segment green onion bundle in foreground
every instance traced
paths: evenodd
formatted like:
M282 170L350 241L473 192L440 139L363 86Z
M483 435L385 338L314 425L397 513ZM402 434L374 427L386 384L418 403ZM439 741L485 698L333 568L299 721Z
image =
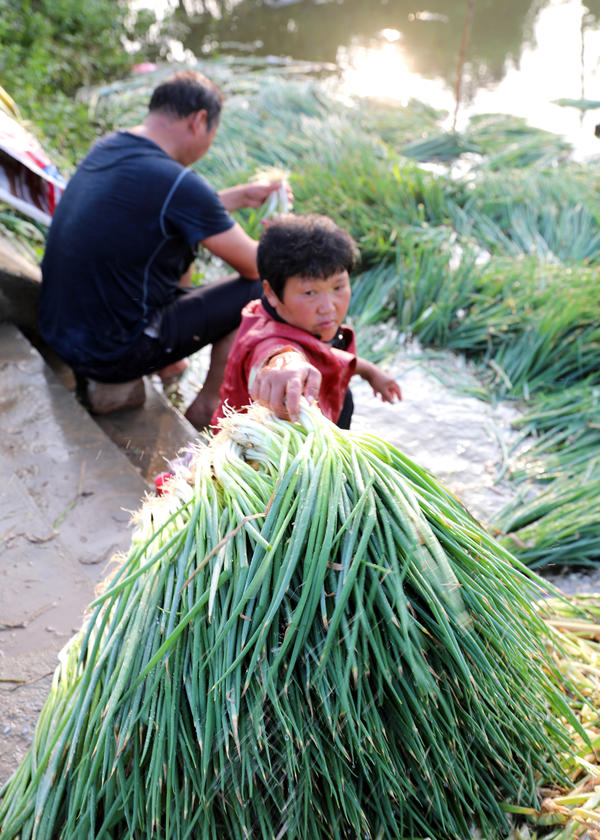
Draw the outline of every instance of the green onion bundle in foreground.
M519 569L449 493L392 447L376 438L341 432L314 410L304 410L299 424L286 424L256 406L248 415L232 415L219 435L197 452L189 472L173 478L167 496L144 502L131 552L94 605L86 626L64 651L29 754L0 794L0 833L3 839L115 838L303 838L467 838L474 822L494 838L507 827L501 801L534 805L539 779L561 779L559 756L570 744L559 718L571 717L544 643L549 631L531 604L538 588L534 574Z

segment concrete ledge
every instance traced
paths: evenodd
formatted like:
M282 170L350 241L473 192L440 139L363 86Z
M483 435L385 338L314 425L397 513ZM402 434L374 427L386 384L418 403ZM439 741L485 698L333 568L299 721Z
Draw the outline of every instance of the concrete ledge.
M131 536L128 526L131 511L137 510L149 485L118 448L103 434L71 392L67 391L15 326L0 323L0 351L2 382L0 401L0 463L3 478L0 487L0 537L3 558L0 567L0 620L11 629L2 633L2 649L5 656L15 651L36 650L52 640L64 643L79 624L83 608L90 602L95 584L102 579L110 556L129 547ZM18 591L21 586L27 590L27 620L20 620L25 607Z
M0 514L0 788L19 763L29 745L37 716L47 694L59 651L81 625L84 610L93 599L96 586L106 575L108 561L116 551L128 551L131 542L130 513L138 509L148 487L141 474L97 425L13 323L0 324Z
M0 237L0 321L12 322L22 328L37 334L37 311L41 281L41 273L40 268L16 250L13 244L4 237Z
M148 482L152 483L154 477L166 469L168 461L174 459L180 451L198 439L198 432L181 413L174 408L162 391L159 384L155 385L152 377L145 377L146 398L143 406L94 416L94 420L100 427L125 453L133 464L137 467Z
M94 420L106 435L124 451L130 461L140 472L143 478L151 484L154 476L164 470L167 461L176 457L179 451L197 438L197 431L167 399L158 384L155 388L151 377L145 377L146 400L140 407L115 411L109 414L95 416ZM43 341L39 335L37 324L37 311L41 282L41 269L19 253L6 238L0 236L0 322L17 325L27 336L63 385L74 394L76 387L75 378L71 370Z
M152 486L152 478L196 436L196 431L147 378L145 406L93 419L76 398L75 387L66 387L60 360L52 361L63 375L59 377L14 324L0 323L0 473L0 626L2 646L0 653L0 788L19 763L29 745L35 721L48 692L58 652L80 626L84 610L93 599L96 586L106 575L108 562L115 552L128 550L131 540L130 518Z

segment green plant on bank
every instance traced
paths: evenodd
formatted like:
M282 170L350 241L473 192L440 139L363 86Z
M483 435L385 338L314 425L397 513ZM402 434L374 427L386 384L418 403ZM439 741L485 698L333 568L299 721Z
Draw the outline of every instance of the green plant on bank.
M597 271L584 265L550 264L527 258L517 260L493 259L478 273L477 284L464 317L452 324L445 347L479 357L489 371L489 386L500 393L527 398L534 393L567 386L585 380L593 384L600 375L600 303L597 296Z
M450 214L458 234L473 238L480 246L492 253L514 255L531 254L545 261L592 262L598 259L600 244L600 209L598 201L598 173L596 168L567 162L549 169L530 168L527 172L514 168L507 168L499 172L487 172L484 159L481 169L473 173L464 204L457 202L450 207Z
M376 323L392 324L406 339L417 338L425 345L444 347L450 339L449 335L458 321L464 319L479 283L479 272L476 265L476 255L459 246L450 229L444 227L407 227L400 230L395 249L395 263L383 263L356 276L354 280L350 314L362 332L363 327ZM367 355L372 356L368 348L364 348ZM458 253L461 260L455 260Z
M515 499L507 504L494 519L494 526L503 534L502 541L532 567L540 566L574 564L595 566L600 559L600 535L598 531L597 507L592 500L600 494L600 424L598 420L600 386L583 382L563 390L539 396L529 411L513 424L522 433L513 446L509 476L518 484Z
M600 387L584 381L568 388L539 395L534 405L517 420L513 421L513 427L521 432L513 448L514 454L510 476L516 481L534 480L541 482L549 482L561 477L568 477L579 472L583 466L589 467L600 451Z
M135 41L147 56L149 46L147 32L155 16L147 10L132 15L127 0L4 0L0 17L0 83L15 100L26 123L31 125L51 156L67 176L87 150L92 140L107 129L107 125L90 119L87 106L76 98L80 88L99 83L108 77L123 76L135 61L139 51L130 49Z
M579 566L595 566L600 558L600 535L598 527L598 508L592 501L600 499L600 461L597 453L595 459L587 468L571 477L558 479L545 486L529 501L519 493L494 519L494 525L502 535L501 542L518 555L521 560L533 568L552 565L558 568L564 565L575 563Z
M2 203L0 203L0 230L3 236L12 243L16 250L21 252L34 263L39 263L42 259L45 245L46 229L45 225L35 222L9 210L8 207L4 212Z
M530 168L532 167L548 169L559 163L568 160L571 150L570 144L556 134L528 125L524 118L501 114L472 115L465 133L469 142L477 147L478 152L484 157L481 163L483 170L502 171Z
M464 840L478 824L488 840L502 836L508 828L507 810L538 808L538 784L568 785L564 765L574 731L585 741L585 732L566 704L565 690L576 692L549 654L549 646L561 649L532 602L546 590L541 580L514 561L434 478L381 439L340 431L315 408L302 410L300 423L290 425L256 405L248 415L232 415L222 429L171 482L166 497L147 500L139 513L131 551L94 605L86 626L64 650L27 757L0 793L0 824L3 840L132 837L205 838L289 837L310 840L395 837Z
M293 185L298 204L309 211L321 212L331 216L352 232L360 247L363 267L368 267L395 260L398 240L409 235L411 230L425 233L431 228L446 225L450 220L448 208L450 196L461 190L461 186L442 176L437 177L408 160L397 160L373 146L373 142L363 141L338 148L336 160L330 162L322 161L319 157L294 178ZM317 185L322 186L322 193L318 192ZM445 227L446 236L451 233Z

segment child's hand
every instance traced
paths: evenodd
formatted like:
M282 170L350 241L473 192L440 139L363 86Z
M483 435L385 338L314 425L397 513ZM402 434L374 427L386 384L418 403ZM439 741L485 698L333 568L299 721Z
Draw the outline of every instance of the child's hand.
M392 403L395 401L400 401L402 397L401 389L397 382L392 378L378 371L376 376L371 379L370 383L375 396L380 396L383 402Z
M361 358L357 358L357 364L356 373L369 382L373 390L375 396L380 396L383 402L393 403L395 400L400 401L402 398L401 388L395 380L381 370L375 365Z
M257 373L251 389L251 397L266 406L281 419L298 420L300 405L300 397L304 396L310 405L318 394L321 382L321 373L298 352L292 350L275 354Z

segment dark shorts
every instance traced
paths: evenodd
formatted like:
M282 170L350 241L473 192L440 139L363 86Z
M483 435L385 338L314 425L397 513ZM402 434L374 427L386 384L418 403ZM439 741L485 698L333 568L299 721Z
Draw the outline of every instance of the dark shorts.
M218 281L199 288L179 288L176 298L160 312L160 321L154 323L156 337L143 334L124 356L115 361L100 362L74 368L77 374L102 382L111 383L125 382L152 373L194 353L206 345L212 344L236 330L241 321L241 311L248 302L262 296L262 286L259 280L252 281L241 277L236 277L230 280Z
M349 430L354 409L353 397L349 388L346 392L344 401L341 412L336 424L339 428Z

